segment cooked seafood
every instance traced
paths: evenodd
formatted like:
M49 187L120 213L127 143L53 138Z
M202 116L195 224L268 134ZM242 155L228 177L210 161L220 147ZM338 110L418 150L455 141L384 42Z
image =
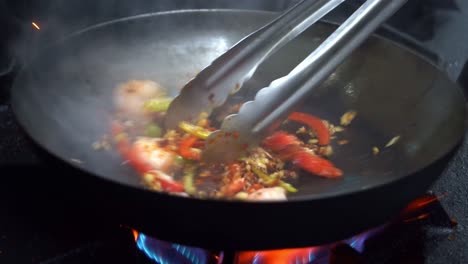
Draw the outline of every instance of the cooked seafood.
M328 158L334 154L331 144L333 133L344 131L343 127L334 126L329 122L306 113L294 112L288 118L287 127L296 126L294 130L283 127L268 137L258 146L249 147L247 155L236 161L228 164L207 164L200 160L204 141L216 128L212 126L207 114L201 112L196 123L180 122L178 130L165 131L159 126L172 99L166 97L163 87L152 81L138 81L134 80L116 87L115 100L116 113L112 128L113 138L118 151L140 174L142 182L151 190L168 192L173 194L201 198L216 198L239 199L248 201L287 200L287 193L299 192L293 185L298 177L298 172L302 170L316 176L327 178L339 178L344 174ZM348 125L356 114L354 112L341 120L342 125Z

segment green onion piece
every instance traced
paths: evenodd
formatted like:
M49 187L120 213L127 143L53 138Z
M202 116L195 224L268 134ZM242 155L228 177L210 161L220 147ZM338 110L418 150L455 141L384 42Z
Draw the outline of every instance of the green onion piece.
M186 193L192 195L196 193L196 189L194 185L194 175L191 170L190 172L185 173L183 177L183 182L184 188Z
M192 135L197 137L201 139L207 139L211 132L201 127L193 125L187 122L183 121L179 123L179 127L185 132Z
M283 181L280 181L280 182L279 186L283 188L288 192L295 193L299 191L295 188L295 187L290 184Z
M270 176L257 168L253 166L252 165L251 169L254 173L258 175L266 185L270 185L274 183L277 179Z
M258 175L263 181L267 182L271 181L271 180L270 176L265 173L257 168L253 166L252 165L251 169L254 173Z
M175 161L176 165L181 166L193 166L194 164L194 162L192 160L186 159L179 155L177 155L175 159Z
M143 106L146 111L154 113L167 111L167 110L173 99L171 98L155 98L145 102Z
M151 137L161 137L162 133L162 129L157 125L153 123L151 123L147 125L145 129L145 135Z
M277 180L276 178L270 176L257 168L253 166L252 165L251 169L254 173L258 175L267 185L274 183L276 181L280 182L279 183L279 186L285 189L286 191L294 193L299 191L298 190L290 184L285 182L281 180Z

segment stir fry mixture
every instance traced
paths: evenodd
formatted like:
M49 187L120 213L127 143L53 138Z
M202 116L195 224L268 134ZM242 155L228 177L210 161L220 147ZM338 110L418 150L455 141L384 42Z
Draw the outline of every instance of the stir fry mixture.
M209 134L218 128L212 126L207 114L201 113L196 123L180 122L179 129L165 131L161 125L172 99L166 96L164 88L152 81L142 81L134 80L121 85L116 88L114 101L116 110L115 119L112 125L112 134L116 148L126 161L137 170L144 185L150 189L178 195L202 198L214 198L237 199L256 201L263 200L287 200L287 194L301 191L293 187L301 170L307 172L306 177L340 178L343 174L328 158L334 153L330 143L333 138L333 134L343 131L343 127L333 125L326 121L306 113L293 112L285 123L297 125L293 132L287 132L284 126L267 138L258 146L250 148L247 155L229 164L205 164L200 159L202 149ZM349 112L342 117L341 124L348 125L355 116L355 112ZM232 107L234 111L240 107Z

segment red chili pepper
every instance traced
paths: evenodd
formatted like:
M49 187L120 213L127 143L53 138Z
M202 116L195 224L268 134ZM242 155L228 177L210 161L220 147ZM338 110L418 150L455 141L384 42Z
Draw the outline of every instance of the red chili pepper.
M242 179L237 179L224 186L221 191L224 195L228 196L232 196L239 192L244 188L245 184L244 180Z
M155 181L159 182L161 186L162 190L169 192L182 192L185 190L183 184L179 182L167 179L166 179L163 177L162 177L155 172L147 172L154 175L155 175Z
M160 179L156 179L160 182L162 190L169 192L183 192L185 189L182 183L174 181L169 181Z
M302 123L308 126L314 131L316 135L320 145L328 145L330 142L330 135L329 130L322 120L321 119L305 113L298 112L294 112L287 118L290 120Z
M205 142L203 141L196 141L193 145L192 147L197 148L203 148L205 146Z
M263 145L268 148L275 152L280 152L285 149L289 146L293 145L297 146L301 145L299 139L295 136L290 134L283 131L279 131L277 132L276 132L272 135L268 137L263 141Z
M255 184L251 186L250 187L247 191L249 193L251 193L264 188L264 186L260 184Z
M125 157L130 150L130 143L126 134L125 133L124 127L120 122L116 121L112 122L111 131L112 136L116 142L117 148L120 153Z
M197 140L198 139L194 136L190 136L185 138L184 138L180 141L179 146L179 155L187 159L196 160L200 160L201 156L201 150L192 148L195 144Z
M301 151L295 153L294 157L292 158L292 162L299 167L309 172L318 176L329 178L335 178L339 177L343 175L342 171L334 166L331 162L306 151Z
M318 176L330 178L334 178L342 176L342 171L338 169L329 161L319 157L307 151L299 145L299 139L295 136L282 131L278 131L264 140L263 145L280 155L285 160L291 160L294 164L303 169Z

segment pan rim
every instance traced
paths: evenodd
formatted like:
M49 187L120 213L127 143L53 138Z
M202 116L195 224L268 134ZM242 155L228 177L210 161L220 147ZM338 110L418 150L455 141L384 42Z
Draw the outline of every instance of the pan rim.
M460 133L460 137L452 143L446 152L442 152L431 162L420 168L403 175L380 181L377 183L356 188L317 194L306 194L296 197L292 197L285 201L258 201L252 202L235 200L215 199L204 199L193 197L184 197L171 194L164 192L158 192L118 181L104 176L61 156L57 153L49 148L35 137L23 124L25 124L15 108L16 102L19 97L16 87L18 81L25 72L25 69L33 63L28 63L22 67L13 82L11 93L11 105L15 118L26 133L35 143L58 160L75 169L110 183L137 191L142 191L156 197L160 195L164 198L177 199L181 201L189 200L194 201L202 201L206 203L217 204L230 204L234 206L239 205L266 206L296 203L296 204L313 201L326 200L354 195L369 190L378 189L398 182L410 176L419 171L423 170L447 156L448 154L457 149L465 137L465 133ZM46 45L37 53L39 58L42 53L41 50L46 50L70 40L87 32L119 23L136 20L176 14L210 13L215 12L269 15L277 14L277 12L258 10L230 9L185 9L181 10L174 10L141 14L103 22L88 27L74 32L48 45ZM384 37L375 34L371 37L385 40L415 56L434 67L439 68L435 64L423 56L407 47ZM454 82L454 87L460 95L461 98L465 98L460 85ZM320 23L335 24L322 19ZM467 125L465 121L463 132L466 132ZM33 57L30 62L34 61L37 57ZM463 117L466 121L466 110ZM465 103L465 110L467 109Z

